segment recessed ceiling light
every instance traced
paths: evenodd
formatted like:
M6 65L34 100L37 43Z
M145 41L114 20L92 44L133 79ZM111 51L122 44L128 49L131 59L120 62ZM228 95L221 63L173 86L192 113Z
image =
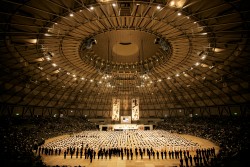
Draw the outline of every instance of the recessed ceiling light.
M114 7L117 5L114 3L111 5Z
M199 66L200 64L201 63L197 62L196 61L195 66Z
M157 9L160 9L162 7L158 6L157 5Z
M212 50L215 52L220 52L226 50L222 48L213 48Z
M90 10L93 10L94 8L95 7L90 7Z
M73 17L75 15L72 13L70 13L70 16Z
M58 65L54 63L53 64L52 62L52 66L55 67Z
M51 59L51 58L47 56L46 59L48 61L52 60Z
M203 60L206 59L206 55L204 55L200 58Z
M174 6L175 5L175 1L173 0L170 2L170 6Z
M178 12L178 16L182 15L181 14L181 12Z
M213 64L212 66L209 66L210 69L214 68Z
M47 36L51 36L51 34L46 33L43 35Z

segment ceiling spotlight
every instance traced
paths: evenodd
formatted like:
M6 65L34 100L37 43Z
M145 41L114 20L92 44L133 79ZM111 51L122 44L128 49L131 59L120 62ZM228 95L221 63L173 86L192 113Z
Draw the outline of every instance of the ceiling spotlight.
M54 63L53 64L52 62L52 66L55 67L58 65Z
M198 62L194 64L196 65L194 66L199 66L201 64Z
M73 17L75 15L72 13L70 13L70 17Z
M176 77L179 77L179 74L176 74Z
M160 9L162 7L158 6L157 5L157 9Z
M48 56L46 56L46 60L49 61L52 59Z
M83 76L81 79L82 80L84 80Z
M170 6L174 6L175 5L175 1L173 0L170 2Z
M114 7L117 5L114 3L111 5Z
M94 8L95 7L90 7L90 10L93 10Z
M172 78L171 77L167 77L168 80Z
M43 35L47 36L51 36L51 34L46 33Z
M206 59L206 55L204 55L200 58L203 60Z
M136 5L139 6L141 4L137 3Z
M182 15L181 14L181 12L178 12L178 16Z

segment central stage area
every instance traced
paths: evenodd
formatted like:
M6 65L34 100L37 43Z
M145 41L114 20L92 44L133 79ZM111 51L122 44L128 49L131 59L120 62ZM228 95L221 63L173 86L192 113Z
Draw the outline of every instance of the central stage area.
M100 132L101 131L108 131L106 130L110 131L111 129L111 131L115 130L113 131L126 130L153 130L153 125L145 125L141 124L143 125L131 124L110 124L106 125L99 125Z

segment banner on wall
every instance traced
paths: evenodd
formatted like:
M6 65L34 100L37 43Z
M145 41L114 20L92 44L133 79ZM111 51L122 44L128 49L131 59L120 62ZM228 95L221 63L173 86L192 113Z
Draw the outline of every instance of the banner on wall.
M120 99L114 98L112 100L112 120L115 121L119 121L120 106Z
M139 98L133 98L132 101L132 120L134 121L139 120Z

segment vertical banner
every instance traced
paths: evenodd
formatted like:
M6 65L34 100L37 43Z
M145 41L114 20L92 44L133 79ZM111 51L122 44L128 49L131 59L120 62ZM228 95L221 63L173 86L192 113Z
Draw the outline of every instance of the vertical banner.
M132 120L134 121L139 120L139 98L133 98L132 101Z
M120 107L120 99L114 98L112 100L112 120L115 121L119 121L119 117Z

